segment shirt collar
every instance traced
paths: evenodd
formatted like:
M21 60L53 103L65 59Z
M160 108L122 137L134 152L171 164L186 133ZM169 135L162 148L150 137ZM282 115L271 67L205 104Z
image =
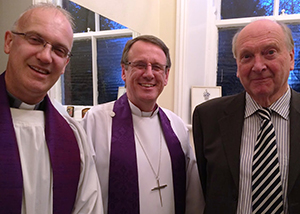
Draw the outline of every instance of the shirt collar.
M291 94L290 88L289 87L285 94L281 97L269 107L271 110L275 112L282 117L287 120L289 115L289 108L290 104ZM246 99L245 114L245 118L249 117L254 114L257 110L263 108L259 104L255 102L251 96L247 93L246 94Z
M157 103L156 106L154 110L150 112L146 112L142 111L136 106L128 99L129 104L131 109L131 112L135 115L142 117L153 117L158 114L158 110L159 110Z
M26 104L28 103L23 102L17 98L7 91L7 92L9 99L10 107L15 108L29 110L39 110L41 109L43 100L40 102L34 105Z

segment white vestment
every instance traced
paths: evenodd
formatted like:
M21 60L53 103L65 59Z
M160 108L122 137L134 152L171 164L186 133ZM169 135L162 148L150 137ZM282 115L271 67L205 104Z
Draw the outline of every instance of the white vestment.
M22 212L24 214L53 214L53 192L52 188L53 180L51 166L48 149L45 138L45 117L43 111L33 110L27 110L11 108L12 117L18 145L21 163L23 178L23 189ZM65 116L65 118L74 132L80 151L81 165L79 182L73 214L99 214L103 213L103 209L100 191L101 192L99 183L97 179L97 175L94 162L89 144L87 144L85 132L79 124L68 116Z
M143 214L171 214L175 213L174 200L172 171L169 152L161 129L157 111L152 115L146 112L142 112L135 106L129 102L132 111L135 134L135 142L137 155L140 213ZM89 141L95 149L96 157L96 165L101 186L103 203L104 207L104 212L107 213L108 201L109 167L111 141L112 119L114 115L113 108L114 102L108 103L96 106L89 110L83 119L82 123L87 133ZM190 145L188 131L183 122L180 118L169 110L163 109L170 120L173 130L181 143L182 149L185 155L186 163L186 214L198 214L203 212L204 206L204 201L194 153ZM159 174L160 181L160 185L167 185L167 187L161 189L162 207L158 190L150 191L157 186L157 182L155 174Z

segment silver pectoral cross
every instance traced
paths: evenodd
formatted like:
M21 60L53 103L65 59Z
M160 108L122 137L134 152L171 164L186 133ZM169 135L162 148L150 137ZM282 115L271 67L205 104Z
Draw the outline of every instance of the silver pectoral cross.
M163 207L162 199L161 190L162 189L168 186L166 184L161 186L160 187L159 179L157 179L157 187L155 187L152 189L150 190L153 191L158 190L159 191L159 195L161 204L161 207Z

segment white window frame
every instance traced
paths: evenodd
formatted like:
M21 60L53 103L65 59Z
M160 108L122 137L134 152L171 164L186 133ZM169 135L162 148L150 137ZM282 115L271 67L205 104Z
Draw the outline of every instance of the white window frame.
M100 38L123 37L130 36L133 38L137 37L139 34L129 29L125 29L111 30L100 31L100 27L99 18L100 15L95 13L95 31L84 32L80 33L73 33L73 39L74 41L78 40L89 39L91 40L92 52L92 62L93 96L93 106L99 104L98 103L98 86L97 81L98 83L97 70L97 39ZM51 99L56 100L62 104L63 97L62 90L61 90L63 78L61 76L54 86L49 90L48 94ZM72 105L74 108L74 118L80 120L81 118L81 113L82 109L92 107L92 106ZM66 108L70 105L63 105Z

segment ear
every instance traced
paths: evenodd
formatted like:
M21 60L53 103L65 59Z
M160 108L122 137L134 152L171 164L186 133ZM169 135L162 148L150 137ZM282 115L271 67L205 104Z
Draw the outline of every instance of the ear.
M294 48L293 50L289 52L290 58L290 71L293 70L294 70L294 63L295 65L294 56Z
M5 53L8 54L10 53L11 48L13 41L13 36L11 32L12 31L6 31L5 35L4 50Z
M239 68L237 66L236 77L239 78Z
M165 74L164 85L165 87L167 85L168 81L169 73L170 69L168 68Z
M125 64L121 64L122 71L122 75L121 76L124 82L126 83L126 75L125 70L126 72Z
M65 63L64 69L61 71L61 75L65 73L66 68L70 60L70 58L68 57Z

